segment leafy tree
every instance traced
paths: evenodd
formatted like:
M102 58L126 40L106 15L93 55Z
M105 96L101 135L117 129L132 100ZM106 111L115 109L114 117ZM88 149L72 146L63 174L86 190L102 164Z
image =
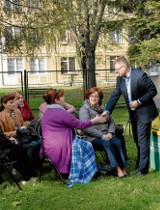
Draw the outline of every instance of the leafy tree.
M135 7L134 5L133 11L135 15L133 18L129 19L128 24L128 25L130 29L130 46L128 52L131 62L135 62L138 65L142 67L146 67L151 62L160 62L160 1L149 0L146 1L132 1L132 3L134 2Z
M85 87L85 89L96 85L95 68L96 70L95 59L95 55L97 44L102 33L106 34L112 31L118 30L123 27L126 27L126 31L130 27L129 31L132 38L130 41L132 41L129 50L129 55L131 61L143 64L147 63L147 59L158 59L159 54L154 52L159 50L155 43L158 37L159 31L159 19L155 18L159 16L159 2L155 3L157 1L123 0L118 1L110 0L33 0L4 0L5 6L1 4L1 8L5 13L1 12L0 17L0 32L4 34L6 38L6 52L17 52L32 56L36 55L37 49L41 49L42 46L47 48L49 52L58 42L61 32L63 32L67 29L74 33L75 41L83 72L83 76ZM115 6L117 11L113 14L106 14L107 5ZM16 33L12 37L8 26L14 26ZM146 52L152 44L152 53L147 53L148 57L146 58ZM129 11L134 13L133 14L127 15ZM125 14L121 11L128 12Z
M44 1L36 0L31 1L27 0L5 0L6 4L4 8L5 13L1 13L0 19L1 25L0 29L1 33L5 34L6 40L6 52L21 52L25 53L30 56L35 55L37 48L45 45L48 50L52 48L55 42L57 42L57 38L62 31L68 29L74 33L77 50L77 52L81 60L81 65L83 73L85 88L86 89L92 86L96 86L95 69L95 53L100 34L104 26L104 22L108 21L106 18L105 14L106 5L110 3L110 0L51 0L42 0ZM10 31L6 28L9 26L14 26L17 32L14 36L10 36ZM7 6L13 9L9 11L9 12Z

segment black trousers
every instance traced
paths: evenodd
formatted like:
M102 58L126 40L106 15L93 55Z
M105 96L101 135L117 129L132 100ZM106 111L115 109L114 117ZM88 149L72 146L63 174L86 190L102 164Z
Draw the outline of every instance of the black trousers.
M137 161L139 168L139 169L142 173L147 174L149 170L149 159L150 153L149 144L150 134L151 126L151 122L147 123L145 123L141 122L138 116L136 111L131 111L130 114L130 118L132 126L132 129L134 141L136 145L137 149Z
M27 181L32 177L33 173L32 167L30 163L30 160L28 159L27 152L21 145L15 144L7 156L8 156L9 160L13 161L16 160L17 160L17 164L16 162L14 166L15 167L17 171L19 171L22 177L22 179Z

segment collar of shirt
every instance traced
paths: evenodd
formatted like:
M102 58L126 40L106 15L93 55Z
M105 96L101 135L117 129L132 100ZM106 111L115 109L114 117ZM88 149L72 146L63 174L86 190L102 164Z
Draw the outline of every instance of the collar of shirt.
M131 76L131 70L130 68L128 76L124 76L123 79L127 82L130 80Z

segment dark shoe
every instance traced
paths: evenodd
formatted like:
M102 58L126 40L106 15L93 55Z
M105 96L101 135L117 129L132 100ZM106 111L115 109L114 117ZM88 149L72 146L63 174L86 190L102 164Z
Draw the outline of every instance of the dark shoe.
M145 174L140 171L139 171L134 175L136 176L140 176L147 175Z
M122 175L124 176L119 176L119 178L126 178L128 176L126 175Z

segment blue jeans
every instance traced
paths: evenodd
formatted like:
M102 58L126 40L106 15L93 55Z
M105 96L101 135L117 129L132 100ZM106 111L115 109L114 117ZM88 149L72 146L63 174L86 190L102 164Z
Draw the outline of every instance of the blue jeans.
M122 169L124 169L127 164L126 158L125 155L123 146L121 142L121 140L116 137L113 137L111 140L107 141L103 140L99 138L96 139L92 141L92 143L96 148L96 145L102 145L104 149L107 154L110 161L110 163L112 167L116 167L118 166Z

